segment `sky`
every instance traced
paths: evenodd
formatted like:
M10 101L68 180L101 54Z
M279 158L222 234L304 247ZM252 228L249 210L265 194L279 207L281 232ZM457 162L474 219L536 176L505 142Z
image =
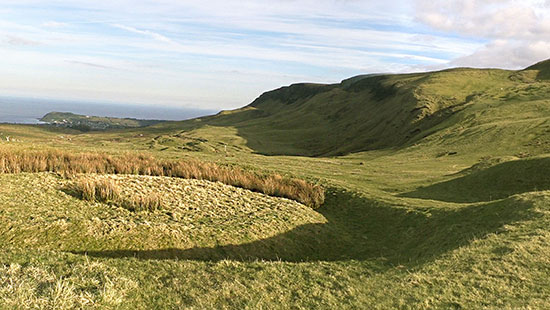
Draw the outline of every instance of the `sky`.
M400 73L433 70L459 66L519 69L550 57L550 0L385 0L219 0L199 1L177 0L49 0L0 0L0 95L141 104L208 109L231 109L244 106L265 91L298 82L334 83L355 75L373 73Z

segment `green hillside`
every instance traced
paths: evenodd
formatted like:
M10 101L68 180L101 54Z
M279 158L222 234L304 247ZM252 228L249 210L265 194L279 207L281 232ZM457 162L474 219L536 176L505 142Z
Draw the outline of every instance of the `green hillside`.
M196 120L157 126L158 130L183 128L188 136L194 133L188 130L204 131L205 126L230 128L236 130L236 135L246 141L244 146L259 154L278 155L330 156L363 151L401 148L410 146L435 133L449 132L455 136L445 138L445 143L458 142L461 138L456 132L491 126L493 122L518 121L518 112L527 121L537 114L538 118L549 115L540 106L545 104L550 85L536 78L542 71L531 69L525 71L487 70L461 68L435 72L414 74L362 76L331 85L297 84L264 93L251 104L243 108Z
M261 175L274 173L322 185L327 190L324 204L314 209L297 202L215 182L146 176L46 173L0 174L0 287L0 309L341 309L550 309L550 301L550 97L550 81L546 78L548 61L520 71L460 68L428 73L357 76L332 85L298 84L267 92L243 108L193 120L160 123L150 127L87 132L52 127L0 124L0 168L10 162L2 153L57 150L71 154L83 152L107 152L107 158L154 158L160 160L200 160ZM136 212L104 202L82 200L69 189L75 178L108 179L118 184L122 195L159 195L162 199L162 209Z

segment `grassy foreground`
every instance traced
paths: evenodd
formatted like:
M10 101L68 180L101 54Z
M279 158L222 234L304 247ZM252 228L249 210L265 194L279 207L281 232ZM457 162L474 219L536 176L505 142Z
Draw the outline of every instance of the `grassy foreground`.
M218 183L165 177L93 174L80 177L117 182L122 195L162 193L162 209L135 212L113 204L83 200L63 189L72 181L51 173L0 174L0 252L0 308L14 309L390 309L550 309L550 179L550 136L550 102L544 64L526 71L482 70L460 69L422 75L391 76L375 82L388 92L366 90L373 81L358 78L315 95L319 87L307 86L305 91L270 94L246 109L194 121L169 123L139 130L87 133L52 128L0 125L0 133L18 139L0 146L8 152L27 152L38 149L55 149L71 152L105 152L115 157L128 152L143 152L159 160L198 159L262 174L277 173L287 177L321 181L327 190L325 202L316 210L285 198L277 198ZM377 101L394 108L394 121L402 120L404 129L390 138L392 122L371 123L384 129L361 136L362 126L339 109L342 119L328 125L347 129L358 137L346 141L347 132L317 140L308 138L321 132L314 114L310 124L303 118L324 98L333 98L333 103L364 89L363 98L350 106L352 116L362 110L361 101L371 108ZM283 105L260 108L263 103L292 100L287 117L276 113ZM427 106L406 117L396 106L411 94L417 99L403 103L406 109ZM290 124L300 127L292 137L281 129ZM295 156L320 154L324 157Z

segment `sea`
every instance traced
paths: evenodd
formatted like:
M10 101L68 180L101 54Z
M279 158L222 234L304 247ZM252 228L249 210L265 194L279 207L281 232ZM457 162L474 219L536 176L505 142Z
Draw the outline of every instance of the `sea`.
M99 103L83 101L76 101L45 99L0 96L0 123L40 124L39 119L49 112L69 112L83 115L113 117L145 119L164 120L184 120L202 116L211 115L219 112L215 110L189 108L183 107L172 107L156 105L117 104L105 103Z

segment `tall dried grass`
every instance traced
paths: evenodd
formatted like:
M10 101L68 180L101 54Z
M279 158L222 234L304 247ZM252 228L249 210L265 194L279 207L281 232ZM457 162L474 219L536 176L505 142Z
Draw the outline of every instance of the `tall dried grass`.
M285 178L279 175L261 175L235 167L220 166L216 164L192 160L179 161L154 159L154 157L141 154L129 154L118 156L114 156L102 153L70 153L58 151L10 151L0 150L0 173L43 172L55 172L65 174L89 173L108 174L130 174L187 178L222 182L223 183L275 196L283 197L295 200L311 207L319 207L324 201L324 190L321 186L309 183L303 180L292 178Z
M150 194L146 196L135 196L130 199L126 200L122 200L121 206L131 211L148 211L152 212L153 211L162 209L162 201L159 195L155 194Z
M123 196L120 188L113 180L107 179L100 179L100 180L85 178L77 178L72 184L69 189L72 193L83 200L100 202L113 204L127 209L131 211L151 211L160 210L162 207L162 201L159 195L155 194L150 194L146 196L137 194L129 197Z
M99 180L95 180L83 178L79 178L79 179L75 181L70 189L78 196L82 199L90 201L96 201L103 202L116 201L120 199L121 190L113 180L105 179Z

